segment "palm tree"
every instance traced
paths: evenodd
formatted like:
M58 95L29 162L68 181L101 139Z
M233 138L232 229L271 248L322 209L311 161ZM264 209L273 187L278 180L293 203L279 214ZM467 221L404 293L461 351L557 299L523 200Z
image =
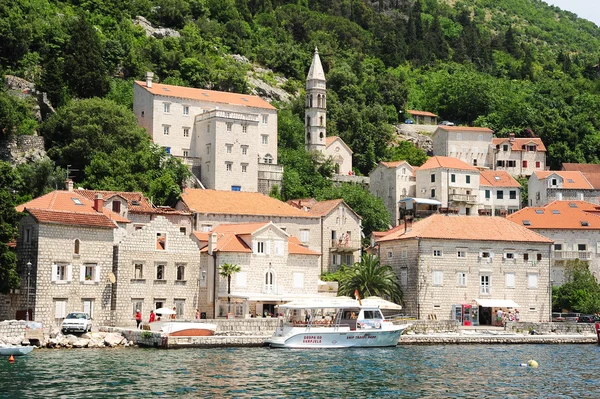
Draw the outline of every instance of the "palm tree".
M338 295L354 296L354 292L358 291L361 297L374 296L379 296L392 301L398 304L402 304L402 291L392 267L388 265L381 265L379 257L364 253L361 258L360 262L355 263L342 277L339 282Z
M228 286L228 313L230 313L230 293L231 281L232 275L241 271L241 267L238 265L231 264L227 263L223 263L219 268L220 270L219 274L222 276L227 278Z

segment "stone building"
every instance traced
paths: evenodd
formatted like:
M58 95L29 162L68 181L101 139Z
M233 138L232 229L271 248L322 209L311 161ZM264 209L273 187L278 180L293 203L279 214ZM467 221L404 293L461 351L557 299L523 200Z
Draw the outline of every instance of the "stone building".
M0 307L0 318L24 318L29 296L29 317L48 326L59 326L67 313L74 311L85 311L91 315L95 325L134 325L133 310L137 305L146 312L158 304L176 307L180 317L192 317L197 304L199 272L199 249L195 240L191 235L191 214L165 207L155 208L139 193L75 190L70 180L66 191L57 190L21 205L17 209L25 214L19 225L19 237L16 243L21 288L7 297L8 307ZM28 280L27 263L31 263ZM29 279L29 295L26 288Z
M19 294L9 294L9 306L2 308L1 318L10 319L17 317L25 318L24 311L29 303L29 318L42 323L46 326L59 326L68 312L75 311L86 311L92 316L96 324L108 324L112 321L111 302L111 284L108 278L113 268L113 248L115 244L115 231L123 228L130 221L113 212L103 208L98 201L94 202L72 191L54 191L17 207L17 210L25 214L20 223L16 248L21 286ZM29 276L29 293L27 293L27 263L31 264Z
M204 187L212 189L256 192L260 190L267 194L274 184L280 185L283 171L283 166L277 164L278 151L277 142L277 109L257 96L200 89L153 83L153 74L149 72L145 82L138 81L134 82L134 99L133 110L139 125L146 128L154 143L166 148L168 152L179 158L188 165Z
M554 200L569 200L586 201L597 204L599 203L600 189L594 187L582 172L576 171L539 171L532 174L528 181L528 206L542 206Z
M407 198L416 196L416 185L415 168L405 161L385 162L381 161L370 173L369 176L370 182L369 189L371 193L382 200L391 216L390 224L395 227L399 222L400 216L398 206L398 201Z
M488 163L496 170L502 170L507 172L513 176L530 176L537 171L544 171L546 168L546 148L540 138L515 138L515 134L511 133L508 138L492 138L492 145L493 149L489 154L491 158Z
M542 322L550 321L551 310L550 261L552 240L501 217L475 217L435 214L404 228L396 228L384 235L377 238L381 263L392 266L399 278L404 298L404 311L420 319L450 320L455 306L468 305L477 310L479 324L491 324L493 311L497 308L519 307L521 321Z
M306 151L317 151L321 153L326 157L331 157L334 163L335 169L335 173L339 175L347 175L352 174L352 150L345 144L341 138L334 136L328 138L326 132L326 111L327 99L325 74L320 59L317 48L315 48L313 59L306 80L305 119L305 147Z
M493 169L493 164L491 164L489 155L491 150L493 131L487 128L475 127L453 126L439 126L433 134L433 152L435 156L451 157L456 158L472 166Z
M362 218L350 207L341 199L322 201L297 199L288 201L288 204L306 211L311 215L319 217L321 226L321 242L322 254L320 268L322 272L334 272L339 269L341 265L353 265L360 257L362 233Z
M114 304L114 324L121 326L133 324L136 310L140 310L145 320L149 315L150 310L164 307L175 308L177 319L193 319L198 305L200 270L199 247L188 231L182 231L179 226L172 223L163 215L156 215L150 221L125 236L114 249L115 263L112 268L117 281L112 285L112 300Z
M438 115L432 113L427 111L411 110L407 110L407 112L412 119L413 119L415 124L428 125L437 125Z
M481 204L479 211L480 215L506 216L517 211L521 208L521 185L511 175L504 171L493 171L485 170L480 172L480 178L479 201Z
M251 315L276 314L275 306L280 303L302 298L318 297L318 277L320 273L319 261L320 253L307 248L295 237L290 235L271 222L259 222L255 223L221 224L206 233L194 232L201 248L201 270L199 302L198 306L201 312L206 312L208 317L221 317L231 313L238 317L247 317ZM219 275L220 267L227 263L240 266L241 270L231 277L231 291L228 295L228 278Z
M507 217L512 221L553 240L551 281L553 286L560 286L566 282L566 268L568 261L577 259L588 262L590 270L595 277L600 281L600 206L585 201L553 201L541 207L527 207Z
M417 195L420 197L440 201L442 208L453 208L457 213L465 215L476 215L479 208L480 173L479 169L453 157L435 156L430 158L421 166L416 171L416 181Z

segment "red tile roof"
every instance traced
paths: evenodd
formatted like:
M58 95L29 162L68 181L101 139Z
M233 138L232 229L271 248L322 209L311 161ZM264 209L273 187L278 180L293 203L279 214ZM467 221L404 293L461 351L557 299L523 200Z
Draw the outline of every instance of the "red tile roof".
M527 151L522 148L523 145L536 145L538 151L543 152L547 151L541 139L539 138L515 138L511 140L510 138L493 138L491 143L495 146L500 145L506 143L511 145L511 151Z
M57 190L15 207L18 212L27 211L41 223L59 223L63 220L64 224L77 225L83 225L97 227L117 227L112 221L123 223L129 223L129 220L112 211L104 209L100 213L93 208L94 202L75 191L63 191Z
M312 215L318 216L322 217L327 215L335 209L339 205L344 202L343 199L333 199L335 200L320 201L315 204L310 208L308 212Z
M141 192L129 192L113 191L93 190L77 189L76 192L93 201L96 194L102 195L103 200L107 201L116 196L120 197L127 202L128 212L143 214L156 214L167 215L171 214L184 215L189 215L191 213L164 206L155 207L150 202Z
M586 173L600 173L600 164L593 164L571 163L563 163L562 166L562 170L567 171L578 171Z
M294 236L289 236L288 241L288 254L309 255L314 255L318 256L322 254L321 253L311 250L302 244L298 238Z
M554 174L560 176L563 180L563 189L592 189L594 188L581 172L577 171L537 171L533 173L535 174L539 180L544 180Z
M434 214L413 224L409 231L405 232L401 229L378 239L377 242L418 238L450 240L490 241L552 243L554 241L502 217L440 215Z
M275 107L258 96L209 90L186 87L162 84L157 83L153 83L151 88L146 87L146 82L138 81L134 83L154 95L178 98L237 105L257 108L276 109Z
M584 201L554 201L542 207L527 207L507 216L507 219L530 229L557 229L580 230L600 230L600 206Z
M433 156L428 159L425 163L418 168L418 170L427 170L431 169L442 168L462 170L467 170L478 171L479 169L460 160L456 158L452 157L437 156Z
M480 186L505 187L517 187L522 188L518 181L511 176L508 172L504 171L492 171L486 170L480 172Z
M422 116L437 117L439 116L437 115L427 111L409 110L407 110L408 113L412 115Z
M599 173L582 172L584 176L592 186L596 189L600 189L600 173Z
M478 127L456 126L451 126L441 125L437 127L439 128L438 129L449 131L473 131L478 132L493 133L492 129L482 127Z
M283 202L260 193L209 190L195 189L185 189L181 196L181 201L190 211L205 214L218 214L241 215L294 217L311 218L316 217Z

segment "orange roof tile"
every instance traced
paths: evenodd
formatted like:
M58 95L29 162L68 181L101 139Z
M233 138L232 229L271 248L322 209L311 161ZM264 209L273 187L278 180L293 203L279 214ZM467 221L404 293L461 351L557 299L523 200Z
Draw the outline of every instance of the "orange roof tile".
M542 207L527 207L507 216L508 220L531 229L558 229L581 230L600 230L600 206L584 201L554 201Z
M298 238L294 236L290 236L288 239L288 254L309 255L314 255L318 256L322 254L321 253L311 250L302 244Z
M203 242L207 242L209 238L209 234L208 232L194 231L193 233L196 238L200 241Z
M286 203L298 209L302 209L306 208L308 209L318 202L318 201L313 198L305 198L303 199L294 199L286 201Z
M592 164L572 163L563 163L562 166L562 170L567 171L579 171L587 174L588 173L600 173L600 164Z
M439 128L438 129L449 131L472 131L490 133L494 133L491 129L483 127L478 127L456 126L451 126L441 125L437 127Z
M260 193L193 189L185 189L181 196L181 200L190 211L205 214L227 214L242 215L295 217L312 218L316 217L283 202Z
M170 97L175 97L185 99L238 105L257 108L276 109L275 107L258 96L227 92L216 91L156 83L153 83L151 88L146 87L146 82L137 81L134 83L154 95Z
M493 138L491 143L495 146L507 143L511 144L511 151L524 151L523 145L535 144L537 148L537 151L543 152L547 151L541 139L539 138L515 138L511 140L510 138Z
M332 211L339 205L344 202L343 199L333 199L335 200L320 201L315 204L310 208L309 213L316 216L326 216Z
M60 211L31 208L26 208L25 211L33 217L40 223L67 225L72 225L92 227L103 228L115 228L117 227L113 221L101 213L90 214L92 213L81 213L66 211Z
M452 157L437 156L433 156L428 159L425 163L418 168L420 170L426 170L440 168L444 168L462 170L467 170L478 171L479 169L460 160L456 158Z
M564 180L563 185L563 189L592 189L594 188L580 171L536 171L535 174L539 180L544 180L554 174L558 175Z
M376 240L381 242L406 239L421 238L447 240L495 241L514 242L527 242L550 243L554 241L547 238L513 222L501 217L467 216L440 215L434 214L413 224L409 231L405 232L403 228Z
M407 110L408 113L412 115L424 116L437 117L439 116L430 112L414 110Z
M57 223L61 217L65 217L65 224L72 224L96 226L103 225L105 227L109 225L116 227L112 221L123 223L130 223L128 219L121 216L117 213L104 209L100 213L93 208L94 202L76 192L56 190L15 207L18 212L29 211L33 215L32 210L46 211L37 213L36 219L40 222ZM77 215L70 218L65 216L68 212ZM105 224L99 222L98 216L102 219L107 220ZM87 223L85 216L88 216Z
M486 170L480 172L480 186L506 187L517 187L522 188L518 181L511 176L508 172L504 171L492 171Z
M600 173L599 173L582 172L584 176L592 186L596 189L600 189Z
M258 222L256 223L247 223L225 224L221 224L212 229L208 234L214 233L221 234L226 234L247 235L251 234L263 227L272 223L268 222Z

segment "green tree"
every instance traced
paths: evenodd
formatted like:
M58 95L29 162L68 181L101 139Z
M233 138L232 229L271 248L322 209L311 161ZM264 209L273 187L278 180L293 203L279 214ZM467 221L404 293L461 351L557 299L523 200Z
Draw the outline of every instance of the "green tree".
M568 261L566 267L567 282L559 287L553 287L552 300L554 309L566 309L578 312L592 314L600 311L600 286L597 281L595 276L590 271L588 262L577 259Z
M414 167L421 166L428 158L426 153L422 149L415 147L415 145L410 142L406 141L402 141L396 146L388 148L388 160L393 161L397 161L404 160Z
M230 303L231 283L231 279L233 275L241 271L241 266L227 263L223 263L219 268L219 274L227 279L228 289L227 291L228 295L228 313L231 312Z
M8 244L16 239L19 216L15 209L16 204L15 197L15 185L17 178L11 165L5 162L0 161L0 293L7 294L11 289L18 288L20 283L16 268L17 266L17 259L14 251L9 248Z
M339 296L349 296L353 297L356 290L360 294L361 298L372 296L378 296L392 301L398 304L402 304L402 291L392 267L388 265L381 265L379 257L370 254L364 253L361 258L360 262L355 263L341 278L339 282L338 293Z
M65 47L64 56L64 71L65 80L74 94L80 98L103 97L109 90L109 82L103 58L103 45L94 27L82 14L72 22L70 28L71 37Z
M34 118L32 111L32 105L10 94L2 88L0 88L0 136L4 135L8 136L17 135L32 135L37 126L37 122Z

